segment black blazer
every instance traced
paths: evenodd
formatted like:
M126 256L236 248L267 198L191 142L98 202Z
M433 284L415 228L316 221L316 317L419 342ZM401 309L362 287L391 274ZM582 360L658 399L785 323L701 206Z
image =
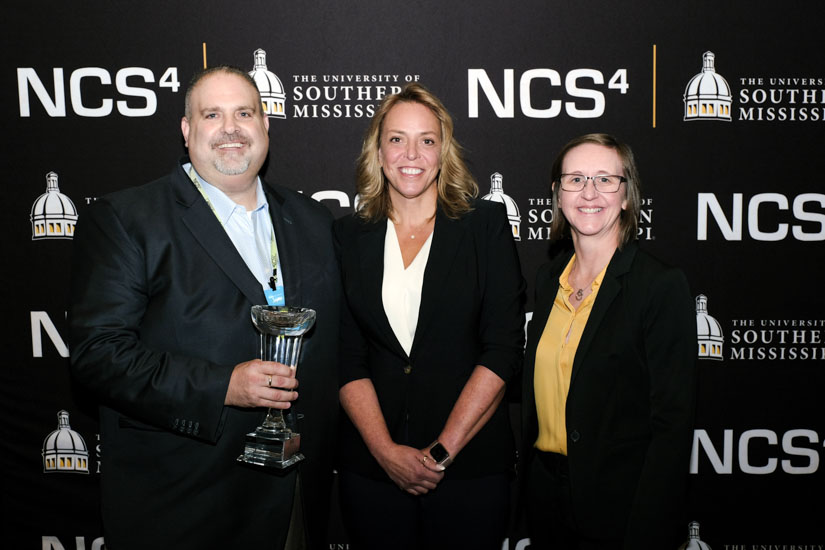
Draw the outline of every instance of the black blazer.
M681 511L685 503L694 411L696 340L695 309L685 277L680 270L667 267L631 243L613 255L575 355L566 410L567 443L574 516L581 531L592 536L624 539L624 547L633 550L676 548L684 538L686 523ZM536 301L534 315L528 329L522 403L524 456L529 459L538 433L533 382L536 350L558 289L558 278L573 254L568 251L540 269L536 281Z
M424 276L418 324L409 358L398 342L387 319L382 302L383 261L386 221L367 223L355 215L335 221L334 229L337 251L340 259L345 298L341 338L341 385L357 379L370 378L374 384L385 421L395 442L423 449L439 435L459 395L476 365L484 365L508 383L521 366L524 336L524 280L505 211L500 204L476 200L473 211L453 221L438 209L431 248ZM466 478L513 470L515 454L506 401L502 403L489 421L462 451L449 471L451 477ZM341 467L377 479L389 480L346 415L342 415Z
M101 478L105 539L114 548L228 548L277 547L279 536L284 539L293 497L295 474L280 477L248 468L235 461L244 448L244 438L263 418L262 410L225 407L224 400L233 366L258 356L258 335L250 319L250 306L267 303L262 289L241 258L222 226L181 167L182 160L171 174L152 183L102 197L81 216L74 243L70 322L72 371L77 380L99 397L101 404L102 473ZM291 190L264 184L283 268L287 303L317 310L317 323L305 340L299 371L300 397L293 409L304 415L299 427L305 459L301 467L308 536L325 533L332 473L332 453L337 421L337 350L341 281L335 261L331 234L332 217L324 206ZM314 548L325 548L326 540L310 540Z

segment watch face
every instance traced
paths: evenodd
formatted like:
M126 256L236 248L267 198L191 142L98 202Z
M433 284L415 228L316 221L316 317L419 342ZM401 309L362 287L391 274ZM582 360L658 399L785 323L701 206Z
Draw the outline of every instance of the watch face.
M441 462L448 458L449 458L449 454L446 450L440 443L436 443L430 450L430 454L436 462Z

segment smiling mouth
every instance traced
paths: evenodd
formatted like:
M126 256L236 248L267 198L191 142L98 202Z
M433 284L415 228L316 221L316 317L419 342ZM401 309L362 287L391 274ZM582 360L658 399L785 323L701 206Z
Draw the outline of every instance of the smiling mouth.
M423 173L424 169L414 168L401 168L400 170L402 174L409 175L417 175Z
M594 214L599 212L603 209L599 207L582 207L578 209L580 211L587 214Z
M217 145L217 149L225 150L228 149L237 149L241 148L245 145L244 144L239 142L231 142L227 143L222 143Z

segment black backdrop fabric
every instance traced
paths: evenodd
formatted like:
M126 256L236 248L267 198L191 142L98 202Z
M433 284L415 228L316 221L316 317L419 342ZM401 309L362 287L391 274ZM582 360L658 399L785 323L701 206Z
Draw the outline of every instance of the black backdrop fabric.
M702 541L716 549L822 549L825 544L822 463L825 428L821 397L825 384L825 295L821 281L825 235L823 128L825 121L825 50L820 6L814 2L667 2L524 1L294 2L59 2L49 0L8 6L2 22L2 97L7 125L2 137L6 214L3 218L3 351L0 383L4 548L103 549L98 496L101 448L94 402L69 380L66 312L73 223L98 196L160 177L184 151L179 128L186 82L203 65L232 64L254 71L257 52L263 96L272 98L271 152L264 176L323 201L337 217L353 211L354 165L369 118L381 97L410 81L421 81L442 99L455 118L457 135L484 195L507 203L531 301L534 272L548 257L550 213L549 170L558 149L573 136L596 131L612 133L633 146L641 172L644 199L639 236L642 246L686 271L697 305L697 352L700 381L688 504ZM335 516L330 533L330 548L348 548L346 536ZM529 548L524 533L516 529L502 545L506 549Z

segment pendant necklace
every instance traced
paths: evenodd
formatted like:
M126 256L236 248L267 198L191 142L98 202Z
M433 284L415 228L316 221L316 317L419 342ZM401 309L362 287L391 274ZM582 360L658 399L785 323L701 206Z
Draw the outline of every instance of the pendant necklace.
M581 287L575 292L575 296L578 301L582 301L584 297L584 287ZM592 279L590 282L591 286L592 284ZM572 269L571 271L571 276L572 274ZM570 278L569 276L568 281Z
M435 218L435 212L433 215L429 217L426 221L417 228L411 228L411 232L409 238L412 239L416 239L416 235L414 234L418 231L421 231L426 228L431 221ZM401 225L399 224L394 224L397 225Z

